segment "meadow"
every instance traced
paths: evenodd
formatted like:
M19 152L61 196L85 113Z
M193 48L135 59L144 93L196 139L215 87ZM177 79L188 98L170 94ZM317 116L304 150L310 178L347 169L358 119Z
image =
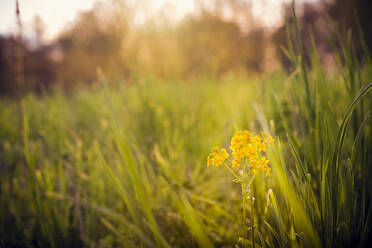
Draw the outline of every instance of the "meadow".
M356 61L352 46L345 44L338 58L338 68L330 72L324 70L315 51L308 65L301 55L288 51L294 69L290 72L280 70L264 76L232 76L217 80L209 78L189 81L166 81L148 77L117 84L108 81L101 74L99 85L93 89L83 89L70 93L58 91L41 96L26 94L18 106L15 99L1 99L0 104L0 206L0 247L253 247L367 247L371 241L372 185L368 177L372 175L371 160L372 149L370 109L372 105L371 90L372 67L369 58L362 64ZM273 136L275 145L267 147L266 153L272 173L268 177L258 172L253 183L255 200L252 205L245 207L249 217L243 221L241 188L224 167L207 166L207 158L213 146L220 146L229 151L231 137L239 130L248 130L258 134L262 131ZM249 227L253 217L255 221L253 231Z

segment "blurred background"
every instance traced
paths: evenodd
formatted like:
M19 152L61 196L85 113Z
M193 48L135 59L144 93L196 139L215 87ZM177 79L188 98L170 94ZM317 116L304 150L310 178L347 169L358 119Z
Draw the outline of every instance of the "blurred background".
M20 1L20 25L16 24L15 1L3 0L0 4L0 13L2 20L0 27L0 91L2 95L14 95L16 90L15 77L17 66L17 50L20 50L24 66L24 91L30 90L41 93L57 87L68 91L82 85L92 87L96 84L96 66L101 67L112 83L123 81L130 83L142 77L152 77L161 79L185 81L191 79L205 77L218 79L234 74L255 76L274 71L283 66L290 70L290 63L284 51L288 44L285 23L292 24L293 18L289 0L192 0L186 1L168 0L118 0L96 1L91 0L75 1ZM323 67L330 72L335 66L334 51L340 49L332 39L347 39L348 35L354 40L361 38L356 33L346 34L351 30L363 29L365 45L372 48L372 37L370 16L372 12L371 1L365 0L312 0L310 1L296 1L296 10L301 26L305 59L309 60L309 51L315 41ZM363 58L361 44L355 47L358 58Z

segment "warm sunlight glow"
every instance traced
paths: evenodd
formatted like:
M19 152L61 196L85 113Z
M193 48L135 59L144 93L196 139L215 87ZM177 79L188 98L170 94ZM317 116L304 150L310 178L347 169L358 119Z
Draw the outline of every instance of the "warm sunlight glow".
M24 1L20 0L21 12L22 19L24 23L26 37L31 31L32 22L36 14L40 16L45 24L46 31L44 35L46 39L54 38L63 28L74 20L78 12L91 8L97 0L66 0L62 1L54 0L32 0ZM143 20L143 16L152 16L165 9L165 14L172 14L176 19L180 19L186 14L194 12L195 1L189 0L164 0L142 1L137 1L129 0L129 4L139 5L137 9L143 13L137 13L139 21ZM277 26L280 22L282 13L281 4L291 0L252 0L252 11L253 17L260 21L264 26L269 27ZM0 3L0 15L3 19L0 23L0 33L8 33L14 31L15 25L14 8L15 0L2 0Z

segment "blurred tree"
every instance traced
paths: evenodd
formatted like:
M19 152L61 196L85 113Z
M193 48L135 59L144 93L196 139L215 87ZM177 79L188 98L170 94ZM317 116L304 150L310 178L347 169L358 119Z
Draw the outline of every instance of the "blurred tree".
M354 32L354 39L358 39L357 29L358 31L359 27L363 33L364 39L370 52L372 48L372 24L371 20L372 8L372 0L334 0L327 4L327 12L330 17L334 20L339 27L346 29L351 28ZM362 52L363 54L362 48L357 46L357 51L360 56Z
M211 73L218 76L230 71L244 70L251 71L260 71L265 47L263 40L263 31L259 29L244 33L241 31L239 25L235 22L225 20L220 16L215 15L204 11L200 17L190 17L181 23L178 33L178 44L183 54L184 64L184 73L187 75L205 73Z
M230 20L222 15L219 11L209 10L203 7L200 12L190 14L177 24L171 23L164 17L157 15L152 19L150 19L141 26L131 30L125 41L125 50L126 58L129 62L130 70L142 75L148 74L163 78L185 78L203 76L209 76L218 77L230 72L245 72L250 71L260 72L262 69L262 64L266 47L264 30L257 28L252 28L247 32L243 32L239 23L234 20Z
M92 10L86 11L81 13L72 27L69 28L60 35L58 41L61 47L63 54L63 60L59 69L58 78L65 83L65 87L72 87L75 83L80 82L91 84L96 81L96 67L101 66L111 80L117 80L128 77L129 72L126 62L122 53L122 47L128 28L126 17L122 15L121 9L124 7L121 2L114 1L116 7L101 3L97 3Z
M31 90L40 93L50 88L52 84L56 82L56 71L58 63L51 57L52 52L58 49L55 44L45 45L41 45L35 48L30 48L27 42L22 45L22 47L24 58L24 71L25 81L22 90L27 91ZM16 51L18 44L14 38L10 36L8 37L0 36L0 93L3 95L12 95L16 94L17 86L15 83L16 73L14 65L16 60Z
M312 36L316 44L318 53L324 63L333 51L333 44L339 44L339 42L335 42L330 39L347 39L346 32L351 31L352 35L351 38L353 42L359 58L362 59L366 55L362 48L358 33L359 27L362 32L366 43L371 52L372 46L372 28L370 20L370 13L372 13L372 1L366 0L332 0L330 1L325 1L309 3L304 3L296 5L296 10L300 25L300 30L302 30L301 37L305 58L309 63L311 48ZM272 36L272 43L276 46L277 54L283 65L288 68L290 66L290 62L283 52L282 47L288 47L288 34L286 30L286 25L293 30L294 26L293 14L290 4L285 5L284 15L286 19L286 23L275 31ZM294 41L294 34L292 34L292 41ZM293 42L295 46L297 42Z
M14 70L14 67L12 67L15 58L14 49L16 45L16 40L12 37L10 37L0 36L0 93L3 94L9 94L14 95L16 90Z
M59 49L55 44L50 44L48 45L41 45L34 49L25 49L25 58L24 62L25 72L25 84L26 90L33 90L41 93L50 89L52 85L56 83L56 77L57 73L58 61L53 60L52 53Z

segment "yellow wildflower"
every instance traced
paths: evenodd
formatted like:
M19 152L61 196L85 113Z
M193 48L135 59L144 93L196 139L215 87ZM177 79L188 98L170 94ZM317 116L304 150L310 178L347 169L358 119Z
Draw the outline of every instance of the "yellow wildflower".
M264 140L266 136L266 134L265 133L261 131L261 136Z
M262 152L266 152L267 144L273 145L274 141L273 137L262 132L260 135L254 135L247 130L243 131L237 131L232 138L230 148L232 151L233 160L232 161L232 167L240 167L243 161L248 162L250 166L251 172L256 173L260 170L264 171L266 173L266 177L270 175L271 169L268 165L268 161L265 156L263 156ZM208 157L208 166L212 164L218 166L222 164L229 156L226 150L214 147Z
M241 160L236 158L234 158L232 162L232 167L240 167L240 164Z
M246 131L240 131L236 132L231 141L231 144L230 149L234 151L239 150L240 150L245 147L249 144L251 143L251 135L249 131L245 130Z
M207 166L209 167L211 164L214 165L218 166L222 164L229 156L225 148L219 149L218 147L214 147L211 152L208 156Z
M272 168L268 167L265 169L266 173L266 177L270 176L271 170L271 169Z
M260 136L259 135L255 136L252 140L252 144L256 145L256 146L262 143L263 142L263 138Z
M267 152L266 151L266 144L262 142L259 144L259 151Z
M257 142L261 142L261 138L257 136L253 137L249 131L245 130L246 131L240 131L236 132L231 141L231 145L230 148L233 152L234 160L235 158L239 160L240 160L245 157L247 158L251 158L256 157L257 153Z
M250 160L250 163L253 167L259 165L259 162L257 158L253 158L255 159Z
M264 167L267 166L267 165L269 161L268 159L267 161L265 156L262 156L260 162L259 161L260 167Z
M266 172L266 176L269 176L271 171L271 168L267 165L269 161L270 160L265 159L267 158L263 156L262 158L261 156L261 160L260 160L258 169L262 170Z
M267 140L268 140L269 145L273 145L274 143L274 138L272 136L268 136Z

